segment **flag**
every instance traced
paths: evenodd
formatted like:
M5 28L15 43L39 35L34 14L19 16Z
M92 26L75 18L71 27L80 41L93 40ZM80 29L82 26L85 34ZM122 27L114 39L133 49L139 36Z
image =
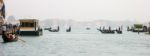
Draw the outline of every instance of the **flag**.
M1 16L3 16L4 19L5 17L5 5L3 1L4 0L0 0L0 6L1 10L0 8Z

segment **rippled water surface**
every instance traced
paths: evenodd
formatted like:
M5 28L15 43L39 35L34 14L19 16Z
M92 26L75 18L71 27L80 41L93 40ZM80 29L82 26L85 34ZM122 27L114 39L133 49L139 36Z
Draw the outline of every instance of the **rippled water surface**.
M1 43L4 41L0 38L0 56L150 56L150 35L148 35L144 33L137 34L137 33L128 32L124 31L123 34L102 34L98 31L93 28L94 29L89 30L81 29L74 29L72 32L68 33L64 31L66 30L60 30L62 31L53 33L55 32L44 31L44 32L43 36L20 36L20 39L23 39L16 42L5 43Z

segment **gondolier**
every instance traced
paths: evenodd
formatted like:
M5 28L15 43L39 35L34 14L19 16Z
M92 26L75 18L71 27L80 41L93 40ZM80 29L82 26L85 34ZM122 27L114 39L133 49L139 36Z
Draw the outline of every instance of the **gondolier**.
M0 19L1 23L0 24L2 28L1 29L2 33L2 37L5 43L6 38L5 37L6 27L4 17L5 19L5 6L3 0L0 0Z
M6 24L5 15L5 6L3 0L0 0L0 25L2 28L1 27L2 34L2 38L4 42L6 42L17 41L18 39L18 37L16 33L17 29L16 28L18 27L15 27L8 28L8 25L10 27L10 25L9 25Z
M2 27L2 38L5 43L7 41L6 34L6 25L3 24Z

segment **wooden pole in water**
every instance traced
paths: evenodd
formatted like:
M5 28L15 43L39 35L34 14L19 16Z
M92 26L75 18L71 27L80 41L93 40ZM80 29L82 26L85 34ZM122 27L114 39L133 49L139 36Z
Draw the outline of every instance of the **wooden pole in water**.
M138 29L138 35L139 33L139 27Z

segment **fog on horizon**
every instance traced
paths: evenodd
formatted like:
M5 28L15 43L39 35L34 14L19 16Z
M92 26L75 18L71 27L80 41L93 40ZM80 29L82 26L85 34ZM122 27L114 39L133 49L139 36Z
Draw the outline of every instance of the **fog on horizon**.
M101 20L108 20L119 21L126 20L148 22L150 19L150 9L149 4L150 6L150 0L5 0L6 10L6 12L7 16L12 15L13 15L17 18L21 18L32 17L43 19L53 18L60 19L70 19L80 21L84 21Z

